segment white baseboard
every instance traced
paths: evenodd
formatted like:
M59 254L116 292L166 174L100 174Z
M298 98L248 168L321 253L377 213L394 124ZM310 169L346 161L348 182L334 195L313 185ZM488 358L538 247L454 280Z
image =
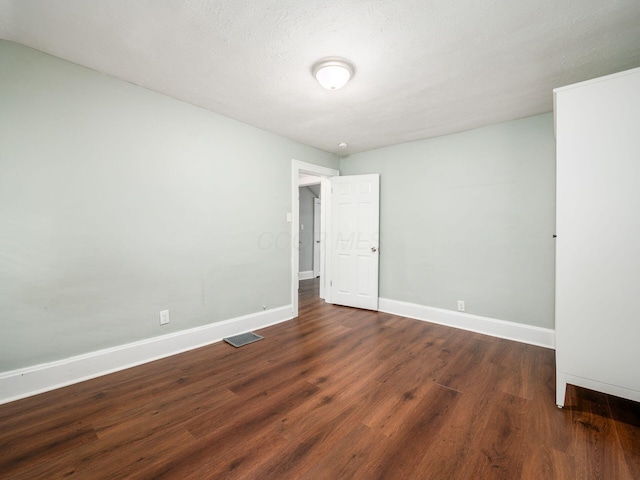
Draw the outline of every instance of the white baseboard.
M76 356L65 359L6 372L0 373L0 404L9 402L118 371L217 342L226 337L270 326L293 318L291 305L286 306L186 330Z
M303 280L310 279L314 278L313 271L302 271L304 272L299 272L299 280Z
M515 341L555 349L555 330L522 324L459 312L388 299L379 298L379 311L430 322Z

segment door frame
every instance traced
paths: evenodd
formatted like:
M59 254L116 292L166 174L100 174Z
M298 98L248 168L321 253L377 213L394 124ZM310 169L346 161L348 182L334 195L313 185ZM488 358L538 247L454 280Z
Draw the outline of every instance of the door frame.
M292 160L291 197L292 201L291 230L290 238L291 256L291 295L292 315L295 319L298 315L299 263L299 254L298 239L300 226L299 217L299 198L300 174L304 174L321 177L321 229L324 233L325 238L321 240L321 267L320 290L326 301L330 303L330 289L327 288L330 276L330 266L326 259L330 257L330 246L327 240L330 236L330 220L329 183L329 177L339 176L339 170L329 168L293 159Z

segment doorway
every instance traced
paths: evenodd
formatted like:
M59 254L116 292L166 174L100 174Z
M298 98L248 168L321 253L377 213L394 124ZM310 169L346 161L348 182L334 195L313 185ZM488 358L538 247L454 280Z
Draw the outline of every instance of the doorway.
M298 317L298 309L299 271L299 245L300 219L299 188L306 181L320 182L320 231L319 266L320 280L319 291L320 297L330 302L330 292L326 284L326 280L329 276L329 270L330 266L327 261L328 251L328 242L325 241L329 234L327 218L330 207L328 200L328 178L338 176L340 171L329 168L303 162L293 159L292 164L292 178L291 253L291 291L292 317Z
M320 256L321 234L321 192L320 177L305 176L300 178L299 195L299 237L298 241L299 255L299 277L300 281L318 278L321 273Z

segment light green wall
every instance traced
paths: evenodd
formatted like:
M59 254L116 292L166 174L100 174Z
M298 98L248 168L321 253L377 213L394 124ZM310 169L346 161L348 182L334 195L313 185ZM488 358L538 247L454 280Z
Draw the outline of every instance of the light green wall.
M381 174L381 218L380 297L451 310L457 310L457 300L465 300L468 313L548 328L554 328L554 241L552 237L555 226L555 143L553 133L553 117L550 113L438 138L399 145L347 157L341 160L342 175L376 173Z
M0 43L0 371L37 364L244 315L290 304L291 263L286 213L291 211L291 158L337 169L338 161L334 156L133 85L7 41ZM157 314L164 309L171 309L171 323L160 328Z
M314 223L314 203L315 195L307 186L299 188L299 213L300 227L305 226L299 233L299 272L307 272L313 270L313 246L314 234L313 229Z

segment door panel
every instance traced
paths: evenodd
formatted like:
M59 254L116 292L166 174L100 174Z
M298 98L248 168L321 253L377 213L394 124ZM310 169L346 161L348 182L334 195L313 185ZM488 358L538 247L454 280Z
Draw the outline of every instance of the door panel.
M331 196L332 214L332 269L331 302L337 304L374 310L378 310L378 264L379 232L379 174L370 175L331 177L332 192Z
M320 253L321 249L321 200L317 197L314 201L314 234L313 257L313 271L314 277L319 277L321 272L321 257Z

